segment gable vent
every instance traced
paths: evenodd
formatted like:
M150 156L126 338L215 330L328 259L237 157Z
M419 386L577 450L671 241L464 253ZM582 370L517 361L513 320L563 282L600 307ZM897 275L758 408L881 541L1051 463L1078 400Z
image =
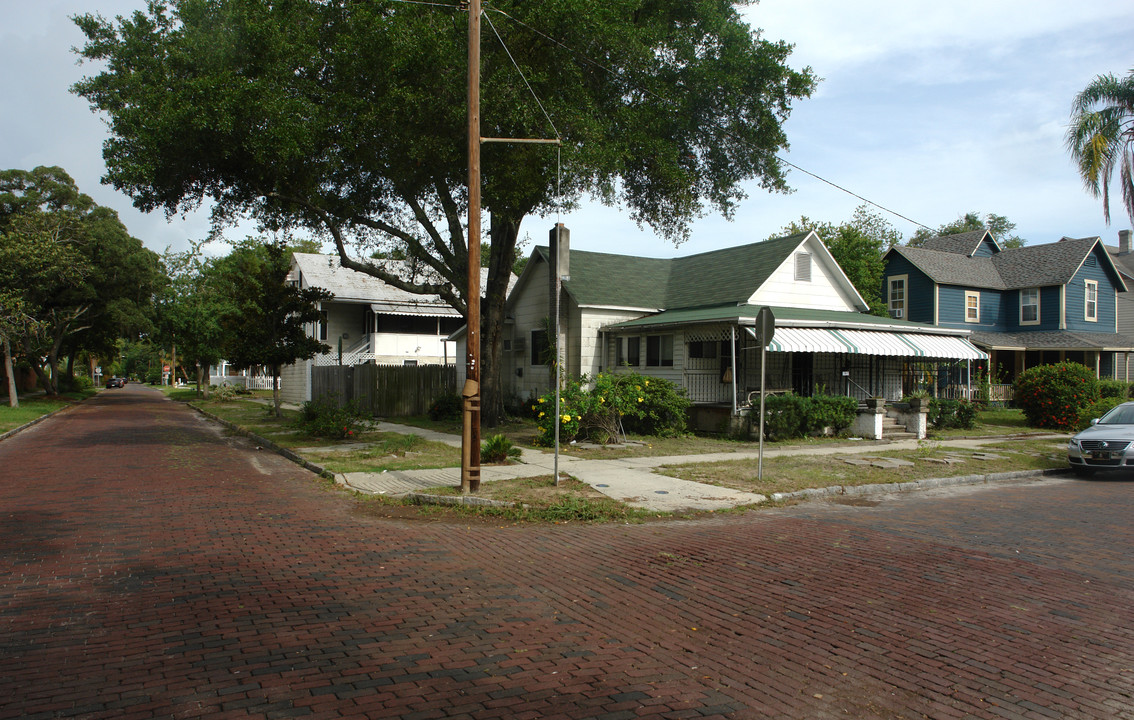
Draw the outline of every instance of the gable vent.
M795 281L804 282L811 282L811 253L800 252L795 254Z

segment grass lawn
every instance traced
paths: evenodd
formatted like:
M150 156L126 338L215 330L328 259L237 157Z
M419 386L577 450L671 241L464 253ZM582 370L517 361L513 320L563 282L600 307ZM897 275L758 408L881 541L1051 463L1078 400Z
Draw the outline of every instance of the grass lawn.
M0 405L0 433L7 432L30 422L53 411L72 403L62 399L46 399L42 397L19 400L19 407L15 408L10 407L5 399L4 405Z
M930 478L1066 467L1066 441L1049 439L1006 441L976 450L951 446L946 442L925 442L917 451L883 451L846 457L889 457L913 461L913 465L890 469L846 463L841 455L799 455L764 459L762 480L758 479L758 461L754 459L678 465L659 468L659 472L673 477L763 494L842 485L848 486L901 482ZM965 462L956 464L941 464L930 462L926 458L941 458L948 455L961 457ZM982 452L1002 455L1000 459L981 460L972 456Z
M477 518L494 521L503 520L514 522L639 522L649 518L658 517L658 513L636 509L606 497L590 486L574 478L565 478L555 485L552 474L538 477L486 482L481 484L478 497L506 502L516 503L516 507L449 506L431 505L418 506L417 511L427 515L452 518ZM421 491L425 494L456 496L460 494L460 487L444 486Z

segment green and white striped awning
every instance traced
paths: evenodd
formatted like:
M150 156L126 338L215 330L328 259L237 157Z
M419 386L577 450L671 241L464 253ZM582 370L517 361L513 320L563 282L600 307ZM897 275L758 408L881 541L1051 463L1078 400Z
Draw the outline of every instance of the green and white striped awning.
M768 344L767 349L772 352L840 353L936 359L971 360L983 360L989 356L961 337L920 333L902 333L826 328L811 328L777 327L772 341ZM755 337L754 329L748 328L749 333Z

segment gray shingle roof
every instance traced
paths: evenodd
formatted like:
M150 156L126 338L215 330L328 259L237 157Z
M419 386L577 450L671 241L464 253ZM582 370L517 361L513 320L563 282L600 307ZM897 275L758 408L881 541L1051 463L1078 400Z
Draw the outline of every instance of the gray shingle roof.
M963 255L971 257L986 235L991 236L986 228L969 232L931 238L924 241L920 247L924 249Z
M975 344L990 348L1023 348L1039 350L1047 349L1054 350L1104 350L1121 350L1134 349L1134 339L1120 334L1064 331L1034 331L1036 332L1007 333L973 332L968 339Z
M999 290L1061 285L1070 281L1094 246L1101 241L1096 237L1077 239L1065 239L1058 242L1001 251L990 257L967 257L961 254L917 247L895 246L890 252L897 252L923 271L936 283Z

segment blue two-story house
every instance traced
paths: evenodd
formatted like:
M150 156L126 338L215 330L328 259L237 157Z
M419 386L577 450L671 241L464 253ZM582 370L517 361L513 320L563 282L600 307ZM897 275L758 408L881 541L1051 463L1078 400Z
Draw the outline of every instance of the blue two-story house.
M945 327L970 329L970 341L989 353L994 382L1012 382L1025 368L1068 360L1090 366L1101 377L1115 377L1115 354L1128 352L1134 341L1118 332L1117 315L1118 294L1128 289L1100 238L1064 239L1058 242L1004 250L987 230L931 238L919 247L894 246L886 253L882 292L892 317Z

